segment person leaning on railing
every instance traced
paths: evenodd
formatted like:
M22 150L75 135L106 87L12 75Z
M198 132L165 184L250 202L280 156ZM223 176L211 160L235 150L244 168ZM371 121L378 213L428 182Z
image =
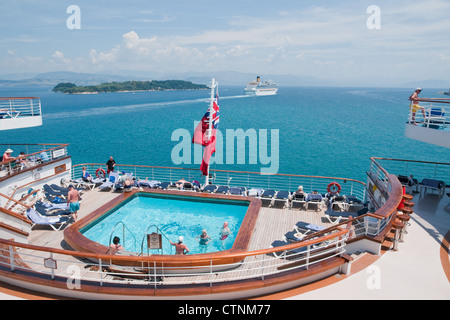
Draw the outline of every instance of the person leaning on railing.
M412 102L412 106L410 107L412 114L412 119L411 117L412 123L412 124L416 125L415 118L416 113L418 110L422 110L423 117L425 120L426 115L425 114L424 107L420 106L419 104L419 100L418 96L421 92L422 90L421 88L417 88L415 91L409 98Z

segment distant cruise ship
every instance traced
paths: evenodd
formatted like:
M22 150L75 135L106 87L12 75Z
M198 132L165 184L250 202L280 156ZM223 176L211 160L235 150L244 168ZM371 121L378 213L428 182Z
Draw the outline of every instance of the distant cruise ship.
M248 83L246 88L245 89L245 93L249 95L255 95L259 96L268 95L277 95L278 85L272 81L266 81L262 82L260 78L260 76L258 76L256 80L249 83Z

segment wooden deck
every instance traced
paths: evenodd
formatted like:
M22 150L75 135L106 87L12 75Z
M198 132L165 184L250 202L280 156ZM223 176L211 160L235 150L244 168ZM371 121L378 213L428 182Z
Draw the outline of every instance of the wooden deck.
M249 244L248 249L250 251L261 249L270 248L273 241L278 240L283 240L283 235L288 232L294 230L294 225L299 221L306 222L326 227L331 225L326 219L324 213L325 205L320 211L310 211L286 208L282 209L261 207ZM59 231L55 231L46 226L42 227L36 226L29 238L29 243L34 245L45 246L61 249L71 249L64 240L63 230ZM105 204L121 196L120 193L105 192L94 189L86 191L82 196L82 201L80 210L78 214L79 220ZM85 279L99 280L101 275L102 281L109 282L114 282L118 281L123 283L125 279L114 276L109 276L105 273L101 273L91 272L90 262L86 260L83 265L80 276ZM216 280L225 275L218 273L214 274L170 277L164 277L164 283L169 284L173 282L197 283L206 281L214 276ZM62 259L58 264L59 273L66 269L75 262L79 263L82 260L67 256L60 256L55 254L54 259ZM244 267L239 267L232 273L226 273L227 279L231 278L238 278L244 275L249 276L247 271L249 264ZM31 263L34 259L36 264L28 263L31 268L50 273L50 269L45 268L42 264L42 257L31 258ZM275 270L278 262L276 258L272 256L268 256L264 263L265 268L272 266ZM246 262L252 262L252 265L262 265L263 263L260 256L246 258ZM148 283L145 279L133 278L125 281L137 284L143 284ZM17 253L24 255L23 259L28 261L30 256L25 257L29 250L19 249Z
M326 219L324 213L325 208L324 205L320 211L304 210L285 208L283 209L262 207L255 225L248 250L253 250L269 248L271 243L275 240L282 240L282 236L286 233L293 230L294 225L299 221L302 221L318 225L327 226L331 225ZM69 249L64 241L63 230L55 231L49 227L43 226L35 226L28 240L29 244L52 247L62 249ZM120 193L106 192L95 189L85 191L83 195L81 205L78 214L78 219L82 219L95 210L107 203L120 196Z

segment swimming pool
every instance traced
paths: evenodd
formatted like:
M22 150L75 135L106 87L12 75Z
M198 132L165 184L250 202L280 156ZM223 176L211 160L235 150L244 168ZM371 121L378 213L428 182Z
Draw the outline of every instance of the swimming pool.
M217 199L209 199L193 197L142 193L137 193L79 230L88 239L109 247L110 242L114 236L118 236L126 251L160 254L174 254L175 250L168 241L177 242L179 236L184 236L184 242L188 247L191 254L214 252L231 249L235 240L248 208L248 202ZM161 231L163 247L162 251L147 250L146 234ZM200 245L197 238L204 228L212 239L207 245ZM228 222L231 233L227 239L220 241L220 232L225 221Z

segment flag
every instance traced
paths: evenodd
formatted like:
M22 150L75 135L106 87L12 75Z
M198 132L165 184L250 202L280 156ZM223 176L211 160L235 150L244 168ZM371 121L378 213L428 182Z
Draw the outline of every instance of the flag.
M201 171L204 176L208 175L209 162L212 155L215 151L216 141L216 137L214 136L215 137L211 137L210 142L206 147L204 150L202 161L200 168Z
M209 144L207 132L209 126L210 110L207 111L194 131L193 140L192 138L192 143L199 144L203 146L207 146ZM218 101L218 95L215 102L214 100L213 104L212 124L211 126L212 130L210 138L215 137L215 133L219 123L219 107L216 101Z
M206 147L203 154L202 163L200 169L203 175L207 175L208 173L209 162L212 155L215 151L216 141L216 132L218 127L219 121L219 114L218 97L218 93L214 102L213 103L212 110L208 110L203 117L201 121L197 126L194 132L192 143L200 144ZM207 130L209 130L209 121L211 121L211 132L208 138ZM212 114L210 118L210 113Z

